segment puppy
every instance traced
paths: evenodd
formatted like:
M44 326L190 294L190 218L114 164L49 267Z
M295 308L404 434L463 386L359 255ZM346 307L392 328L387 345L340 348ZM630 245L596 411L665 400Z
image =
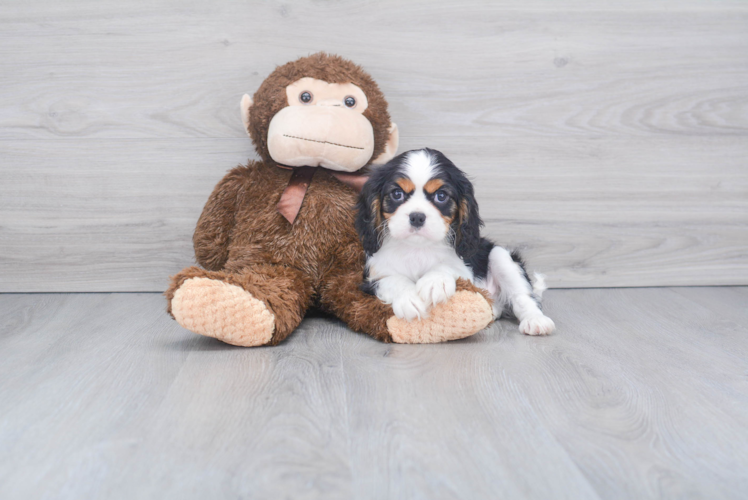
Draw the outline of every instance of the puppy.
M363 188L357 207L356 228L362 240L367 259L362 289L391 305L396 316L410 320L426 317L431 306L447 301L456 291L456 279L463 278L488 291L492 298L495 319L512 313L519 321L519 330L528 335L543 335L552 333L556 325L540 310L540 298L546 287L542 276L536 274L534 287L529 278L519 254L500 247L480 235L481 220L472 185L463 172L439 151L426 148L405 152L375 170Z

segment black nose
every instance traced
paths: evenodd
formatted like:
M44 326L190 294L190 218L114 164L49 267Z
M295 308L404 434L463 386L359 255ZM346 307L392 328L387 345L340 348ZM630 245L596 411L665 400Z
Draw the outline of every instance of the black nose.
M414 212L409 215L410 221L411 226L418 228L422 227L424 224L426 219L426 215L422 213L418 212Z

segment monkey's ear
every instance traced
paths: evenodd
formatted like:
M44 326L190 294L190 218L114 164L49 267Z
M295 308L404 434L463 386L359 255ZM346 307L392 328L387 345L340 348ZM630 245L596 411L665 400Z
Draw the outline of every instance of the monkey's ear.
M373 182L367 182L363 188L356 206L357 213L355 223L355 227L358 232L365 252L367 257L372 255L378 251L380 247L379 235L381 219L379 193L377 188Z
M394 157L397 151L399 144L399 133L397 125L392 122L388 129L389 135L387 142L386 142L384 151L375 159L370 163L378 165L382 165L386 163Z
M249 113L250 109L253 104L253 100L248 94L244 94L242 98L240 103L241 115L242 121L247 132L247 134L251 136L249 128L250 124Z

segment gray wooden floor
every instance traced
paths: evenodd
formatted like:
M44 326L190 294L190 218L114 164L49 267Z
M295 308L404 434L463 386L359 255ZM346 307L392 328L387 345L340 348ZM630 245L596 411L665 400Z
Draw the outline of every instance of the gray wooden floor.
M288 341L276 348L239 349L186 332L164 314L164 299L157 294L0 294L0 499L66 498L427 498L745 498L748 486L748 288L651 288L621 289L550 290L545 307L558 324L558 334L548 338L521 337L513 323L503 321L471 339L440 345L385 345L354 333L327 317L309 317Z

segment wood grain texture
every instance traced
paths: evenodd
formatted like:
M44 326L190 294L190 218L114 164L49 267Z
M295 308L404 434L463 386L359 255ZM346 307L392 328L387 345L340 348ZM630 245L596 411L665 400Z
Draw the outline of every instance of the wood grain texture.
M707 288L550 290L544 307L558 325L558 333L545 339L522 336L514 323L503 321L469 339L438 345L387 345L349 331L335 320L312 316L284 343L274 348L237 348L184 331L164 313L164 298L156 294L0 294L0 496L4 499L73 498L408 498L741 499L748 488L748 386L746 379L748 288Z
M319 50L343 54L369 69L384 90L403 134L428 136L620 135L745 135L748 128L748 55L748 6L737 2L684 3L669 1L606 6L593 2L559 3L543 2L401 2L393 0L362 4L358 2L216 2L209 7L168 2L77 2L60 6L48 1L31 4L11 3L0 6L3 22L3 65L14 70L2 72L2 137L10 138L98 137L119 138L183 137L244 137L244 131L236 116L242 93L253 92L275 66Z
M477 154L463 138L429 140L413 138L403 139L406 149L430 144L444 151L474 178L488 237L504 245L521 248L532 269L544 272L553 287L719 284L742 284L748 277L748 171L743 164L748 156L748 141L741 149L744 154L724 155L720 170L703 169L702 164L711 160L712 152L732 143L731 137L696 138L683 145L672 137L639 141L608 139L530 139L491 142ZM164 290L167 276L194 262L191 235L205 200L224 172L252 154L248 139L99 140L84 149L69 140L20 141L0 152L0 265L0 291L157 291ZM673 148L667 160L657 157L658 150ZM630 167L619 169L621 159Z
M402 134L401 149L426 146L442 149L474 177L489 235L501 242L524 249L532 266L548 274L551 287L748 284L748 4L739 1L633 2L619 5L578 0L559 3L542 1L458 2L214 2L209 6L176 2L99 2L79 0L73 3L10 1L0 7L0 291L151 291L163 289L166 277L193 261L189 238L207 194L225 171L253 156L238 116L240 94L253 91L276 65L320 49L339 53L363 65L380 82Z

